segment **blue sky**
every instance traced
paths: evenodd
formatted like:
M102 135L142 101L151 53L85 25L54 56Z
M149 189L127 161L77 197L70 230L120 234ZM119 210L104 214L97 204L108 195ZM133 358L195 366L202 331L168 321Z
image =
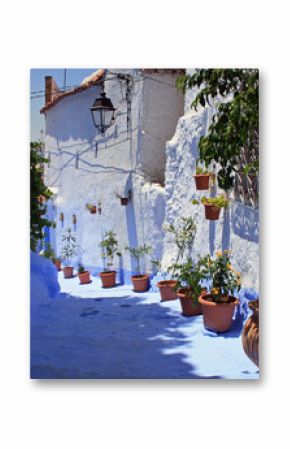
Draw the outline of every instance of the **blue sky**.
M44 115L39 112L44 105L45 97L44 98L45 76L49 75L53 77L60 88L63 88L64 80L64 69L31 69L30 76L30 96L34 97L39 96L39 98L30 99L30 123L31 131L30 138L32 141L39 140L41 135L40 131L45 130ZM97 68L87 69L66 69L66 86L79 85L84 78L94 72Z

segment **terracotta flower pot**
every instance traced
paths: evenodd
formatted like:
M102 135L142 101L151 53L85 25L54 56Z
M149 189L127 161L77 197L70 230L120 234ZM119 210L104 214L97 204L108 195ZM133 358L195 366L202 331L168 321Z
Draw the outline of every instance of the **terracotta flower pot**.
M239 303L238 299L230 295L230 302L226 303L216 303L211 300L211 295L206 293L199 296L198 300L201 305L203 313L204 321L204 327L210 330L217 332L224 332L230 329L235 308Z
M148 290L149 286L149 276L145 274L141 274L143 275L137 275L131 276L131 280L133 285L133 290L137 292L143 292Z
M80 279L80 284L87 284L91 282L90 276L90 272L89 271L85 271L81 273L78 273L79 281Z
M60 260L56 260L54 263L55 267L56 267L57 271L61 271L61 261Z
M121 205L123 206L127 206L128 202L128 198L120 198Z
M184 317L185 316L192 316L201 315L202 313L202 309L200 305L193 302L193 298L189 295L189 291L186 289L180 289L177 293L178 297L180 301Z
M73 276L73 272L74 268L72 267L66 266L68 267L63 267L62 272L63 270L64 278L72 278Z
M177 293L174 289L177 283L175 280L165 280L157 283L157 285L160 291L161 300L163 301L174 300L178 298Z
M205 218L209 220L218 220L219 218L220 212L220 208L217 207L212 204L204 204L205 210Z
M96 214L97 209L96 206L92 206L90 209L90 213L92 214Z
M249 307L253 310L253 314L249 317L244 326L242 337L243 348L246 354L250 359L254 363L259 367L259 300L249 302Z
M110 288L115 286L116 284L116 271L108 271L106 272L101 272L100 275L101 280L103 288Z
M193 176L195 180L196 186L196 190L208 190L209 188L209 175L203 174L198 174L200 175L195 175Z

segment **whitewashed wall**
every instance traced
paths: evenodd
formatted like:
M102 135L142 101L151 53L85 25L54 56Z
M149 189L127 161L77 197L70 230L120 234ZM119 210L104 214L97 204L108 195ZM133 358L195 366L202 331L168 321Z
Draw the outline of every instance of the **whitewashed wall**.
M181 216L195 216L197 221L197 232L194 250L195 255L200 254L213 253L217 250L232 249L232 262L236 269L243 274L243 285L247 288L259 289L259 212L248 207L232 201L227 211L222 210L219 221L209 221L204 219L204 206L193 206L190 201L194 198L199 199L208 192L202 191L196 191L193 175L195 171L195 162L198 155L198 143L201 136L205 134L212 115L212 110L201 108L196 112L190 108L194 95L194 91L188 91L185 100L185 115L179 119L174 137L167 143L166 154L166 178L165 182L166 202L165 223L178 224ZM162 261L165 268L174 259L176 252L170 240L170 236L166 234Z
M150 97L150 107L144 108L144 104L148 105L148 89L145 83L154 81L145 79L136 71L130 71L136 77L132 87L132 111L131 131L127 134L127 118L126 87L125 82L114 79L105 82L105 91L118 111L115 123L106 133L105 137L101 136L94 127L89 109L100 92L100 86L90 88L82 92L63 99L46 112L46 152L50 154L50 167L46 169L46 183L54 190L56 197L54 204L50 209L50 217L56 219L57 225L56 230L51 230L51 239L59 256L62 245L61 238L64 230L68 227L74 229L83 253L82 262L94 272L104 268L100 252L99 243L105 231L112 229L117 233L121 248L127 245L134 247L145 244L151 245L156 256L161 257L163 249L163 236L162 226L165 210L165 189L159 183L164 180L166 140L173 135L178 117L182 114L183 106L180 95L174 87L166 86L168 105L165 100L164 89L154 89L154 103ZM126 281L131 271L134 271L133 261L124 250L122 260L116 259L116 268L121 268L121 277ZM114 196L114 192L125 193L132 189L132 200L127 207L121 206L120 201ZM99 200L102 205L102 214L93 215L85 208L87 202L97 204ZM170 106L171 113L160 114L154 110L158 104L158 96L165 110ZM72 220L73 213L77 218L77 225L73 227ZM64 215L64 224L60 222L59 218L61 211ZM146 270L152 268L148 257ZM98 141L98 152L95 158L95 145ZM176 80L170 79L172 86ZM155 119L157 113L159 120Z

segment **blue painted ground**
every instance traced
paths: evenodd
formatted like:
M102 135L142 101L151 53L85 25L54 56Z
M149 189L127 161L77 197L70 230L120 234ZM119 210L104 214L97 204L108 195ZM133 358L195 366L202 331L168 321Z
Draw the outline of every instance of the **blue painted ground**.
M243 323L241 316L234 322L231 331L217 336L204 330L201 316L188 318L182 317L179 300L161 303L158 293L134 293L128 285L106 290L102 289L98 278L94 277L90 285L79 285L78 277L64 281L62 271L58 277L61 291L57 293L58 288L54 285L54 295L47 294L41 290L41 282L37 283L39 279L39 273L31 279L31 378L42 378L155 378L183 379L206 378L231 379L258 379L257 367L247 358L243 351L240 337Z

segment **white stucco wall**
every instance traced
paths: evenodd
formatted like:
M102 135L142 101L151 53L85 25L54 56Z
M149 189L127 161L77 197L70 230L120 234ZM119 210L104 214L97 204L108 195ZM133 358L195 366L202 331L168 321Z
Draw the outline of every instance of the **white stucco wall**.
M150 122L148 118L149 110L144 111L146 81L138 71L130 71L137 79L132 85L131 128L127 134L127 118L126 83L115 79L105 81L105 92L117 109L116 123L102 137L93 125L89 109L100 92L100 86L94 86L80 93L65 98L46 111L46 152L50 154L50 167L46 169L46 183L56 194L54 205L50 209L50 217L56 219L57 228L51 231L51 239L59 256L62 246L61 237L67 227L74 229L71 215L76 214L77 220L75 232L83 253L82 263L93 272L103 268L103 264L99 244L105 231L112 229L117 233L121 249L128 245L134 247L145 244L151 245L156 256L161 257L163 249L163 234L162 227L165 210L165 189L158 184L150 182L143 169L145 165L156 166L162 170L157 154L164 152L160 157L165 171L165 141L174 133L177 117L181 114L180 95L173 86L177 100L175 111L171 113L171 133L167 123L168 115L160 116L158 124L154 121ZM127 253L123 251L123 259L115 259L116 268L123 268L125 278L134 269L133 262ZM114 192L125 193L132 189L132 200L127 207L120 206L120 200L115 197ZM141 140L144 128L149 136L160 132L163 143L156 147L156 141ZM93 215L85 208L87 203L97 204L99 200L102 205L102 213ZM156 102L151 105L153 117L159 99L155 98ZM150 256L144 269L151 270ZM61 211L64 215L64 224L60 222L59 218ZM95 157L95 143L98 143L97 157ZM159 90L160 102L164 93ZM158 89L153 96L158 97Z
M190 201L194 198L199 199L208 193L204 191L196 191L193 175L195 171L195 162L198 155L198 144L200 137L204 135L211 120L212 112L210 108L205 109L201 108L196 112L190 108L194 95L194 91L188 91L185 100L185 115L179 119L175 135L167 144L166 153L166 176L165 180L166 202L165 223L178 224L181 216L195 216L197 223L197 233L194 248L194 255L200 254L213 253L217 250L232 249L232 262L236 269L243 274L243 287L259 289L259 246L258 242L259 232L259 212L232 200L227 211L222 210L219 221L209 221L204 219L204 206L193 206ZM171 243L170 236L166 234L162 262L164 267L168 266L175 256L176 252Z
M149 73L145 75L142 111L142 121L141 144L142 152L140 156L140 165L144 173L145 177L164 184L165 178L166 152L165 153L166 142L173 136L179 117L183 115L184 109L184 96L175 87L177 74L173 73Z

